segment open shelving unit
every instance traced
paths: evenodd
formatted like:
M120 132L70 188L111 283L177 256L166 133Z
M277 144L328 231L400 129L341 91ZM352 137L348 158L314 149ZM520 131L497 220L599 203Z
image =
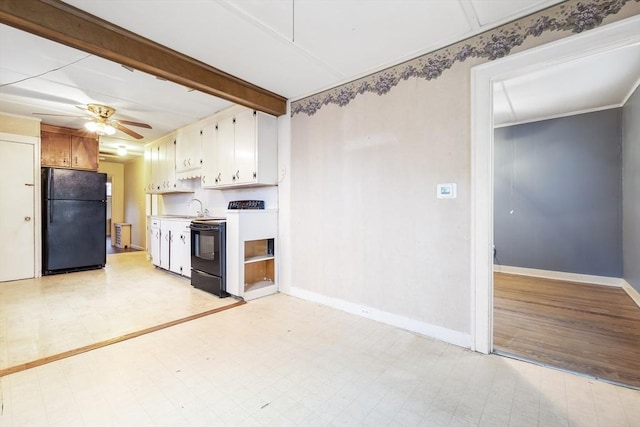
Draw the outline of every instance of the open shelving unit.
M267 239L253 240L244 242L245 247L244 254L244 293L253 292L270 286L275 285L275 266L274 239Z
M276 247L277 241L277 210L228 210L227 215L227 293L250 300L278 292L277 281L277 255Z

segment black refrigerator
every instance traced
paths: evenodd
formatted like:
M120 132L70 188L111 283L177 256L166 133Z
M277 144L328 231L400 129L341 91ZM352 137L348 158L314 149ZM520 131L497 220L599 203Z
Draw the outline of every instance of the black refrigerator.
M51 168L42 168L42 271L44 275L100 268L105 267L106 261L106 174L79 170Z

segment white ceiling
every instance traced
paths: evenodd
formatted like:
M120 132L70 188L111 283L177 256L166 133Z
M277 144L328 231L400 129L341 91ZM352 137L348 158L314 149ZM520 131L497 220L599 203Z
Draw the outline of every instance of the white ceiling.
M509 79L494 83L494 102L493 106L494 124L498 126L535 121L548 118L578 113L618 107L624 104L640 82L640 42L628 46L597 54L590 55Z
M444 46L560 2L554 0L200 0L68 0L67 3L254 84L291 99L306 96ZM140 153L142 145L172 130L211 115L230 103L136 71L129 71L119 65L2 25L0 29L0 102L0 111L28 116L36 113L82 115L76 106L92 102L110 105L118 110L114 118L149 123L154 129L131 128L145 137L138 142L120 132L113 138L102 137L101 149L106 152L125 142L132 152ZM529 96L522 103L531 117L533 106L545 98L538 90L530 91L533 83L529 80L517 79L504 83L511 106L516 110L505 113L508 120L521 120L518 97ZM37 115L46 123L79 128L83 123L82 118ZM599 80L612 80L598 75Z

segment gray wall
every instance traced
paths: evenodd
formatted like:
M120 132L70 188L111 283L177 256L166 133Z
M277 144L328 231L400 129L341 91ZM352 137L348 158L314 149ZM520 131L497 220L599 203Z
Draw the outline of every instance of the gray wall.
M640 292L640 89L637 89L622 109L622 141L623 159L622 163L623 185L623 275L627 282Z
M502 265L622 278L622 199L621 176L621 108L496 129L495 138L494 237L498 263Z

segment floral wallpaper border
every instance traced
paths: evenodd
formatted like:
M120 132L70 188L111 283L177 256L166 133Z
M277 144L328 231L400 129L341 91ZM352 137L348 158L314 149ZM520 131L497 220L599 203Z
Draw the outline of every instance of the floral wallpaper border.
M369 92L381 95L386 94L401 81L414 77L430 80L435 79L457 62L463 62L469 58L484 58L488 60L494 60L508 55L512 49L523 44L528 37L538 37L546 31L568 31L579 33L599 26L607 16L617 14L628 2L640 0L593 0L584 2L566 2L545 11L497 28L444 48L340 86L293 102L291 106L291 116L302 113L311 116L329 103L344 107L359 95Z

